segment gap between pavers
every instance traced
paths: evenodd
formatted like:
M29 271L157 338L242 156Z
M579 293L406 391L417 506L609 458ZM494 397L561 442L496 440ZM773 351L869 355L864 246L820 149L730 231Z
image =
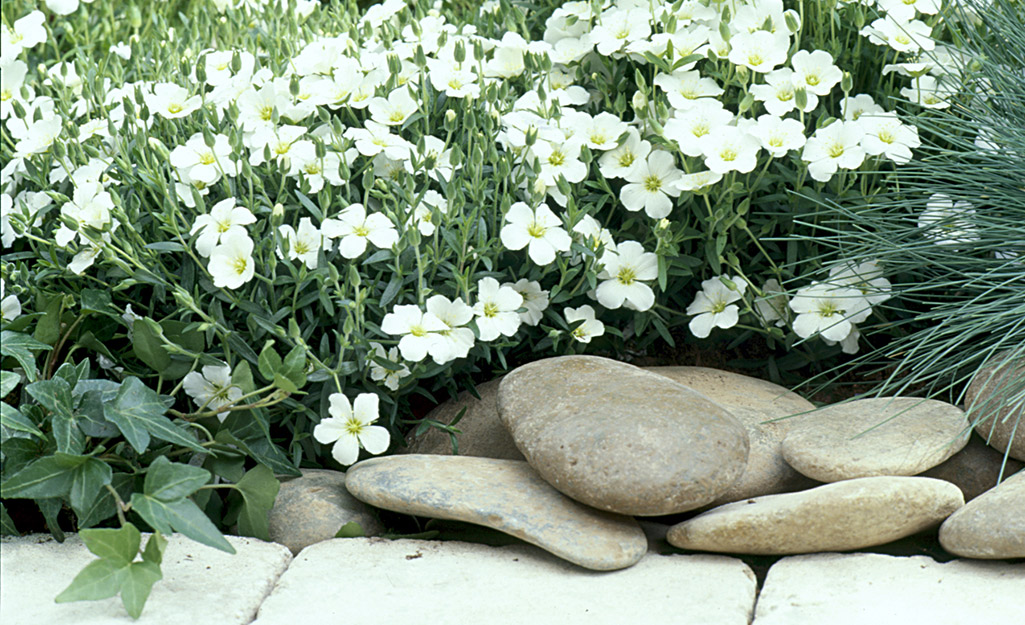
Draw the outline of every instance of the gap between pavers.
M291 560L291 553L283 546L254 539L230 536L226 537L238 553L233 555L210 548L179 535L169 536L162 564L163 579L155 583L140 620L133 620L125 611L118 596L104 600L55 604L54 599L95 556L89 552L77 535L69 535L64 543L57 543L48 535L32 535L18 538L5 538L0 544L0 624L5 625L108 625L120 623L142 625L206 625L248 625L255 617L257 610Z
M900 557L878 554L821 553L783 558L770 568L758 598L753 625L968 625L981 624L1006 625L1025 623L1025 563L960 560L940 563L927 556Z
M497 625L516 624L596 625L634 623L657 623L661 625L749 625L753 610L756 584L752 570L738 559L712 555L659 555L651 552L631 568L610 572L594 572L572 565L528 544L497 547L471 543L357 538L330 540L307 547L293 561L259 611L255 625L313 625L347 623L362 625Z

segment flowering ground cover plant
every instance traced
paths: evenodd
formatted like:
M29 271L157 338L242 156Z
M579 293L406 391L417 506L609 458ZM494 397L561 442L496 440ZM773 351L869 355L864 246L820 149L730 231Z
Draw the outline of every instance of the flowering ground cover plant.
M3 499L35 499L55 534L66 505L79 529L119 521L123 529L98 529L84 539L124 543L84 577L103 591L69 590L66 600L121 593L129 612L137 614L159 568L159 539L135 562L137 524L229 549L220 530L266 537L266 514L278 489L274 475L383 452L406 431L453 427L411 417L408 405L418 394L433 399L522 357L586 350L640 349L686 325L693 336L765 334L780 350L822 362L859 348L859 329L892 294L876 259L844 263L801 235L823 220L823 200L846 206L886 191L920 144L917 129L897 114L896 97L916 110L950 106L959 54L936 2L649 1L538 3L489 2L472 7L388 0L361 13L351 3L304 0L10 1L2 8L2 115ZM4 508L0 509L5 533L18 530Z

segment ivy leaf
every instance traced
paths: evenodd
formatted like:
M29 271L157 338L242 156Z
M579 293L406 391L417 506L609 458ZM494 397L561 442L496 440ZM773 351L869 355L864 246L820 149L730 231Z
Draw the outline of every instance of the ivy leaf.
M274 476L273 472L264 465L258 465L246 473L236 486L243 498L243 502L238 521L240 535L252 536L269 542L268 515L274 503L280 487L280 483Z
M84 289L80 292L81 296L81 306L83 313L88 312L94 312L112 316L116 316L111 311L111 295L109 291L98 289Z
M86 566L74 579L68 587L55 598L55 602L60 603L87 600L100 600L115 596L119 592L126 568L111 560L98 559Z
M112 477L112 470L108 464L96 458L90 458L74 470L69 495L69 501L72 508L79 517L86 513L99 497L104 486L111 483Z
M143 560L159 565L162 563L162 558L168 542L166 538L159 532L155 532L150 536L143 554Z
M69 419L73 418L73 405L71 391L71 387L64 378L55 377L51 379L35 382L26 386L26 391L45 408L52 413Z
M15 536L20 535L11 517L10 517L2 503L0 503L0 536Z
M63 543L66 537L58 522L58 514L62 510L64 502L63 498L57 497L53 498L35 499L35 503L43 515L46 525L54 539L59 543Z
M162 573L159 565L151 561L134 562L128 567L121 581L120 588L122 603L130 616L135 619L139 618L154 584L162 578Z
M136 491L131 498L132 508L155 530L168 534L177 531L198 542L229 553L235 553L234 549L212 523L192 500L185 498L172 502L165 502Z
M118 529L89 529L80 531L80 536L89 551L100 558L126 566L132 562L138 553L141 542L141 533L133 524L129 523Z
M116 515L116 502L113 495L104 487L95 498L84 509L76 511L78 527L82 529L89 528L104 520ZM110 484L124 501L130 498L134 483L134 478L131 474L123 473L113 474Z
M33 337L44 344L51 345L55 344L60 338L60 330L61 318L64 307L64 295L57 295L46 304L42 318L37 322Z
M112 437L119 434L119 430L106 419L104 405L116 398L116 392L103 392L96 390L86 391L82 396L77 409L78 418L77 423L82 432L86 435L98 438ZM115 382L115 388L120 387Z
M0 495L4 498L22 498L43 499L67 496L75 477L75 470L91 459L86 456L73 455L57 452L56 454L35 460L0 485Z
M35 436L45 441L45 436L28 417L24 415L19 411L5 402L0 402L0 425L9 429L27 433Z
M4 398L14 390L20 382L20 376L16 373L8 371L2 371L0 374L0 398Z
M170 420L163 416L167 409L158 394L144 385L138 378L130 377L123 381L113 404L105 407L105 417L117 427L138 453L143 453L149 444L151 435L157 438L201 452L205 450L193 440L185 436Z
M178 463L172 463L166 457L161 456L150 465L144 483L144 494L164 502L171 502L189 496L210 480L211 474L202 468Z

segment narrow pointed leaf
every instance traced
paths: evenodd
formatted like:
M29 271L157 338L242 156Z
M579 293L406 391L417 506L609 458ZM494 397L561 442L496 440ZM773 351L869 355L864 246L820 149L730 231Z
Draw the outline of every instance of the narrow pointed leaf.
M98 559L86 566L74 579L68 587L55 598L55 602L62 603L76 601L105 599L116 595L121 588L123 576L127 570L127 566L119 564L115 561L104 559Z
M41 439L45 439L45 436L29 418L12 406L4 402L0 402L0 424L9 429L16 431L24 432L35 436Z
M143 559L158 565L162 564L162 558L168 542L166 538L159 532L155 532L150 536L143 554Z
M90 552L99 557L126 566L132 562L138 553L141 542L141 533L132 523L128 523L117 529L90 529L81 531L80 536Z
M112 477L112 470L108 464L96 458L91 458L75 469L69 493L69 501L76 514L80 517L89 510L92 505L100 496L104 486L111 483Z
M0 398L4 398L14 390L20 382L20 377L18 374L8 371L2 371L0 374Z
M202 468L173 462L162 456L151 464L146 476L144 484L144 490L145 494L161 501L172 502L192 494L210 480L211 474Z
M153 585L162 578L162 573L159 565L149 561L131 563L122 579L120 588L122 602L130 617L138 619L142 612Z
M151 436L201 452L205 450L193 440L185 436L170 420L163 416L166 411L166 407L157 393L147 387L137 378L129 377L123 382L113 403L104 410L105 417L119 428L137 452L142 453L148 446Z

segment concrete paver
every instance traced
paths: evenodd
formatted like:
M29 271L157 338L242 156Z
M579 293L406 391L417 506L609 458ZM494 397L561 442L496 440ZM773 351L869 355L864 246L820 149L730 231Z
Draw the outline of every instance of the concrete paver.
M521 624L595 625L633 623L657 623L667 625L749 625L756 588L754 573L739 559L710 555L646 555L636 566L613 572L592 572L560 560L531 545L516 545L497 548L474 543L370 539L337 539L310 546L298 555L262 606L254 625L324 625L344 622L365 625L461 625L475 623L490 625Z
M245 625L252 621L260 605L292 558L288 548L250 538L226 537L238 553L231 555L202 545L180 535L170 536L162 563L163 579L155 584L140 619L135 622L125 611L118 596L104 600L55 604L54 599L95 556L89 552L77 535L70 535L62 545L46 535L32 535L19 538L5 538L0 545L0 621L4 625L106 625L121 623L143 625L187 624Z
M963 560L940 563L926 556L899 557L877 554L824 553L783 558L769 570L757 602L754 625L906 625L917 624L940 625L964 625L976 623L1025 623L1025 564Z

